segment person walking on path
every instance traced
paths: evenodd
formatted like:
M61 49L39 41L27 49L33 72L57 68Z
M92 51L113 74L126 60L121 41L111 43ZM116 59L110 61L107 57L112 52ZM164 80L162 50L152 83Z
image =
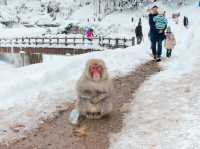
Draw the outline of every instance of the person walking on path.
M166 38L165 41L164 46L166 49L167 50L166 55L168 58L171 57L172 50L173 50L176 44L176 40L174 34L172 32L170 27L169 26L166 30L165 34Z
M142 41L143 37L142 26L141 19L140 19L138 24L136 28L135 29L135 33L137 41L137 44L140 44Z
M93 40L94 32L92 28L90 28L86 31L86 35L88 39L88 40L92 41Z
M153 6L151 10L149 16L149 20L150 32L149 32L151 43L151 47L153 56L155 61L159 62L161 61L162 49L162 43L165 37L165 30L167 27L167 20L164 16L159 14L158 10L158 6Z
M187 29L189 24L188 17L184 16L183 20L183 24Z

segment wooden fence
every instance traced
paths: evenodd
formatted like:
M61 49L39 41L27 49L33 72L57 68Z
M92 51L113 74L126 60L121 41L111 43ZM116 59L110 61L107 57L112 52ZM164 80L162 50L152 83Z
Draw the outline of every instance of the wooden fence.
M17 52L20 56L21 60L21 66L24 66L30 64L41 63L43 60L43 54L64 55L78 55L91 52L99 51L101 50L95 49L87 49L69 48L57 48L49 47L45 48L39 47L0 47L0 55L5 53L10 54L8 53L17 54Z
M57 37L57 38L37 37L32 38L34 37L29 38L27 37L23 37L21 38L11 38L13 39L0 38L0 46L3 47L11 46L20 47L26 46L33 47L41 47L39 46L46 47L54 47L59 46L63 47L70 46L91 45L103 47L112 48L124 48L135 45L135 37L129 38L131 39L123 38L113 38L103 37L93 38L92 40L88 40L88 38L84 37L69 37L61 38Z
M42 47L0 47L0 53L18 53L22 52L29 53L39 53L44 54L61 55L76 55L92 52L99 51L101 50L95 49L90 49L86 48L88 49L68 48L60 48L46 47L48 48Z

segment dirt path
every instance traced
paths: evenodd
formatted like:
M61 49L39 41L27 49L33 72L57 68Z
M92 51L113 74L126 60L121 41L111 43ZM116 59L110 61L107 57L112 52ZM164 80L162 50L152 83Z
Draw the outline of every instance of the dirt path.
M80 126L72 127L67 121L71 108L64 112L60 113L58 117L51 121L48 121L37 129L31 132L26 138L12 144L7 147L0 146L0 149L107 149L109 145L109 140L108 135L111 133L115 133L120 131L122 127L123 113L124 112L122 106L126 103L131 102L132 96L133 94L147 78L155 73L160 71L159 66L154 62L149 62L142 65L133 72L126 76L122 77L118 77L114 79L114 83L116 95L114 105L115 109L113 113L108 117L106 117L100 120L91 120L83 119L80 124Z

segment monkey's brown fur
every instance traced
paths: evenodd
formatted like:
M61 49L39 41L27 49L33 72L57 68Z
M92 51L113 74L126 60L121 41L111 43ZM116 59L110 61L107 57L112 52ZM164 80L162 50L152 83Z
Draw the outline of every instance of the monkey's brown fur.
M113 91L113 87L111 79L109 77L104 61L103 61L99 59L92 59L87 62L87 63L84 71L77 83L78 105L78 108L81 115L85 116L90 119L96 119L100 118L105 115L107 115L112 111L113 107L112 100L111 101ZM101 78L99 81L94 81L92 76L90 75L89 70L89 69L92 64L97 64L101 66L102 66L103 70Z

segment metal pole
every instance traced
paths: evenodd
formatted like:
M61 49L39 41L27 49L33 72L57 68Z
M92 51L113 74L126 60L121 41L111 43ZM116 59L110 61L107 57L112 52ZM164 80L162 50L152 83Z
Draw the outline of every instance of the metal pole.
M99 16L101 12L101 5L100 7L101 3L101 0L99 0Z

